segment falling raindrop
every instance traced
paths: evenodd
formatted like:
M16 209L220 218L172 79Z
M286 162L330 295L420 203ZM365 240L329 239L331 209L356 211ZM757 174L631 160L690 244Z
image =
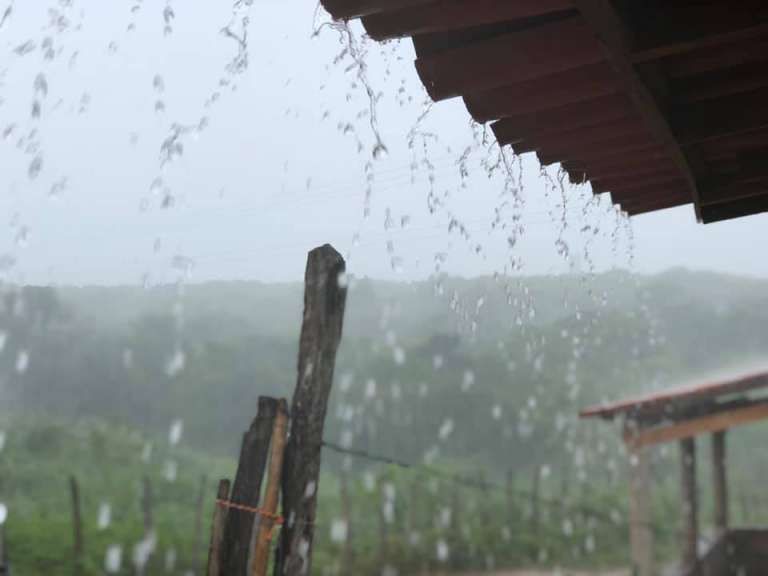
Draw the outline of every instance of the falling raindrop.
M8 509L6 505L2 502L0 502L0 526L4 525L7 519L8 513Z
M168 482L172 483L176 481L178 470L178 465L176 461L172 460L167 460L164 465L163 476Z
M6 435L5 431L1 430L0 431L0 452L2 452L5 446L6 442Z
M406 354L403 348L398 346L393 349L393 355L394 361L398 366L402 366L406 360Z
M444 563L448 561L449 557L449 547L446 541L440 538L436 544L436 556L439 561Z
M172 422L169 432L169 444L172 446L176 446L180 441L182 436L183 430L183 420L177 419Z
M452 419L446 419L441 426L438 433L439 438L443 441L447 440L452 433L454 429L454 423Z
M15 365L15 369L18 374L24 374L28 370L30 357L28 351L23 349L18 352L16 359Z
M111 520L111 507L109 503L104 502L100 504L98 511L97 524L99 530L104 530L110 526Z
M43 167L43 159L41 155L37 154L32 160L29 165L28 170L28 177L32 180L36 179L39 175Z
M122 547L119 545L111 545L106 549L105 560L105 572L112 574L119 573L121 569L122 559Z
M185 367L186 357L183 351L179 347L166 362L165 370L166 374L169 378L173 378L179 375Z

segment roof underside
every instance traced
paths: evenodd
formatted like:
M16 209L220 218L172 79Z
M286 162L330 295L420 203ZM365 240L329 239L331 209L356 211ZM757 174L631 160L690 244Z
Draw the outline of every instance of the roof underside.
M560 162L574 183L589 180L595 193L608 193L630 216L692 203L701 222L713 222L768 211L768 97L768 4L763 0L718 1L610 0L321 0L326 9L337 19L361 18L367 33L376 40L412 36L417 56L416 69L429 94L436 101L462 96L473 119L491 125L500 145L511 145L516 153L536 152L543 165Z
M723 406L732 407L745 404L747 394L762 389L768 388L768 370L729 379L704 382L677 388L645 396L589 408L579 413L582 418L597 417L608 419L613 419L619 416L651 423L664 420L679 420L692 418L720 411Z

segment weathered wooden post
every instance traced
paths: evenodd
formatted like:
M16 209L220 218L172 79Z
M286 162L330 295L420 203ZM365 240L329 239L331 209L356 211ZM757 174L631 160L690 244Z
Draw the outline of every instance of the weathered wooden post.
M229 509L223 504L229 502L230 486L230 481L227 479L223 479L219 482L212 520L207 569L207 576L220 576L221 572L221 550L223 541L226 522Z
M286 519L276 556L275 576L295 576L311 574L312 552L324 423L333 377L336 355L341 338L346 298L346 283L341 280L345 270L345 262L339 253L328 244L309 253L305 278L304 313L299 347L298 376L291 411L291 434L287 446L282 480L283 496L283 515Z
M341 572L342 576L353 576L353 570L352 526L351 511L351 506L349 488L349 473L345 466L342 466L339 482L342 520L345 526L345 530L341 563Z
M698 502L696 472L696 447L694 438L686 438L680 441L681 473L681 489L683 529L682 556L682 568L687 571L694 569L698 561Z
M77 480L74 476L70 476L69 483L72 508L73 536L73 575L78 576L83 572L84 539L83 531L80 492Z
M270 546L275 525L280 493L281 477L284 459L288 425L288 409L286 400L279 400L273 428L270 456L263 508L263 513L258 519L258 529L252 565L252 576L266 576L269 558Z
M712 456L713 480L715 507L715 528L718 536L722 536L727 532L729 523L728 504L727 472L726 463L726 431L719 431L712 434Z
M204 473L201 477L196 507L194 531L193 565L195 574L202 574L203 548L203 521L205 497L207 489L207 477Z
M259 506L262 481L267 461L275 419L278 409L278 400L272 398L260 397L258 403L258 412L249 429L243 436L238 466L229 501L222 504L229 507L224 532L224 538L220 554L220 569L219 576L245 576L248 572L254 523L257 519L253 511Z

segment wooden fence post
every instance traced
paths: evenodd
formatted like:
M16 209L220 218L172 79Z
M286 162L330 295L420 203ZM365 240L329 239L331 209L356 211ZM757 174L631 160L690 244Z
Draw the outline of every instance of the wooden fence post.
M244 434L238 466L230 500L233 505L257 509L260 499L261 485L268 456L274 423L278 408L278 401L272 398L260 397L258 403L258 412L248 431ZM224 533L224 538L220 558L220 576L245 576L248 572L248 566L255 518L253 512L232 507L228 511Z
M287 434L288 422L288 409L286 400L280 400L274 422L267 480L263 509L266 513L258 519L258 530L252 566L252 576L266 576L269 558L270 546L275 525L275 517L278 507L280 491L281 478Z
M227 479L223 479L219 482L214 509L211 530L207 569L207 576L220 576L221 572L221 550L223 541L225 525L227 520L228 508L220 503L229 501L230 487L230 481Z
M282 531L275 564L275 576L295 576L311 574L312 551L324 422L334 373L336 353L341 339L346 298L346 288L340 280L345 271L345 263L340 254L328 244L309 253L305 278L304 313L300 339L297 382L291 409L291 433L286 451L282 485L283 489L283 515L287 520Z
M202 574L202 562L204 557L203 542L203 521L205 497L207 489L207 477L204 473L201 477L197 501L194 530L193 566L194 574Z
M83 572L84 539L83 533L81 503L79 486L77 480L74 476L70 476L69 483L72 508L73 536L73 575L78 576Z
M353 570L352 535L351 510L351 506L349 490L349 473L343 466L340 475L340 498L342 519L346 527L346 537L343 543L343 549L341 561L341 576L353 576Z

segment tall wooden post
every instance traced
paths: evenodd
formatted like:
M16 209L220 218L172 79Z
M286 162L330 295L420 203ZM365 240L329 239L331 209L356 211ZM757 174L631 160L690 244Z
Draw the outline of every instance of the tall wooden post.
M311 566L323 432L328 400L331 390L337 350L341 339L347 288L340 278L345 273L345 262L339 253L328 244L309 253L305 278L304 315L299 346L298 377L291 410L292 423L283 472L283 516L288 520L282 531L275 564L275 576L300 576L312 574Z
M683 522L682 545L682 566L684 570L690 570L696 566L698 559L698 501L696 475L696 447L694 438L687 438L680 441L681 475L682 518Z
M249 429L243 437L237 471L230 498L233 506L228 511L220 557L220 576L238 575L243 576L247 574L255 519L254 512L237 506L253 509L259 506L262 481L268 457L274 422L278 408L278 400L261 396L258 401L258 411Z
M72 475L69 480L70 492L72 507L73 539L73 575L78 576L83 573L83 560L84 548L82 518L80 492L77 479Z
M228 510L228 508L222 504L229 501L230 487L230 481L227 479L222 479L219 483L212 521L209 551L208 555L207 576L220 576L221 572L221 552Z
M715 528L718 536L722 536L727 532L729 523L726 457L726 431L719 431L712 434L712 458L715 513Z
M629 508L630 538L633 576L654 576L654 541L651 523L650 502L650 460L648 450L643 448L630 448L630 504Z

